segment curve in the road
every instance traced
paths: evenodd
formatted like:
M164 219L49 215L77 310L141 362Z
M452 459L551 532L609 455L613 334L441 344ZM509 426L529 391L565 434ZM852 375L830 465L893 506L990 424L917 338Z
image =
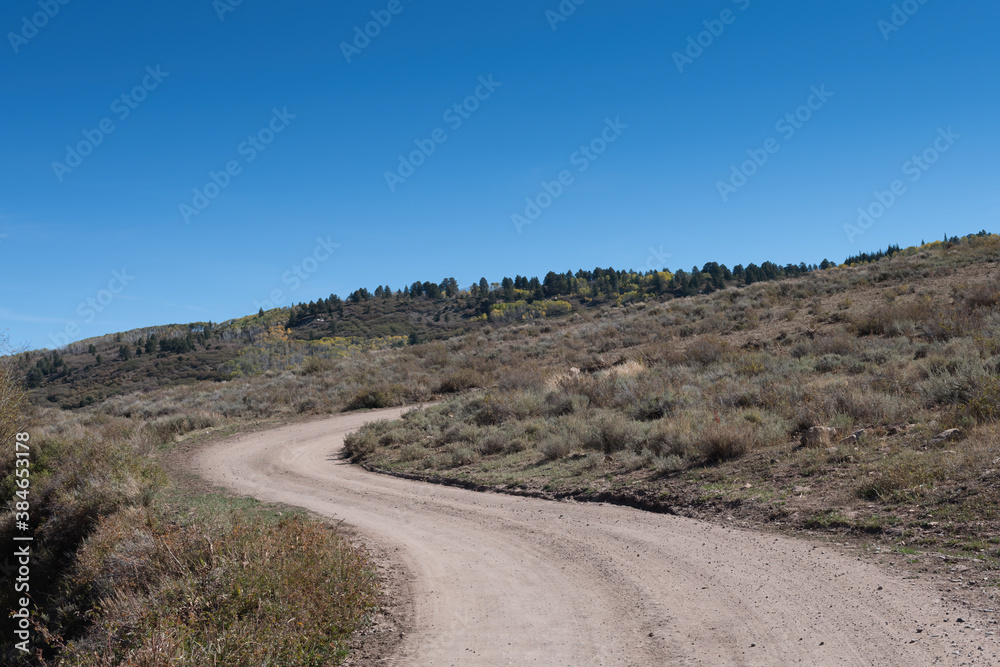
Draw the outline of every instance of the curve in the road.
M997 664L998 643L982 629L955 625L937 595L923 583L905 579L830 548L805 541L614 506L550 501L481 493L382 476L364 471L336 457L345 435L370 420L398 418L403 409L347 414L232 438L197 452L193 467L208 480L259 499L300 506L331 518L341 519L397 555L408 574L415 599L412 627L388 665L868 665Z

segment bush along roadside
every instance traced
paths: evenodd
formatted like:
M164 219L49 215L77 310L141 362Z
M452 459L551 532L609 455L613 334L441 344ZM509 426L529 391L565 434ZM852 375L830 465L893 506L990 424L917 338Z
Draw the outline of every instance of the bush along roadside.
M375 568L362 553L328 526L302 515L281 514L256 503L189 492L172 485L155 458L163 436L140 420L97 413L44 410L23 419L18 428L30 434L30 523L26 532L15 519L15 512L5 511L0 518L0 543L11 545L15 536L30 535L29 639L18 648L5 642L3 664L106 666L119 665L192 665L220 664L251 667L264 664L313 666L339 664L347 654L351 635L369 621L381 601ZM7 451L0 466L0 502L14 510L19 499L18 468ZM22 595L6 584L0 593L5 637L14 636L10 612L18 608ZM171 431L172 438L199 425L194 423Z

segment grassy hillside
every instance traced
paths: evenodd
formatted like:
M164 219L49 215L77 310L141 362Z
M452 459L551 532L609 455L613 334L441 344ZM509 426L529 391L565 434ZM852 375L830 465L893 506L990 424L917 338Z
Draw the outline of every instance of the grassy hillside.
M496 360L480 390L456 396L437 407L411 413L398 422L368 426L347 442L354 460L377 469L516 492L610 500L693 515L712 513L803 528L848 530L873 535L901 550L950 552L995 562L1000 555L1000 317L1000 236L981 236L902 250L874 263L816 271L793 281L759 284L661 303L639 303L604 309L568 320L525 324L492 333L479 332L449 343L449 353L464 368L477 368ZM831 429L810 439L802 437L814 426Z
M161 463L176 442L311 415L445 399L439 406L365 429L348 441L353 459L370 467L423 478L533 494L611 500L659 510L772 523L795 529L852 531L913 555L940 551L993 564L1000 555L997 513L1000 508L1000 280L1000 237L985 234L851 258L845 265L724 267L713 263L687 273L600 270L512 279L459 291L451 282L332 298L222 323L176 325L112 334L61 350L6 357L0 391L0 426L32 432L32 485L40 660L64 659L65 664L261 664L327 664L342 658L351 632L369 620L380 604L373 568L360 553L309 519L178 487ZM10 501L17 487L12 463L5 458L0 470L2 501ZM274 622L294 610L310 609L303 626L294 629ZM802 435L817 425L834 429L802 448ZM252 610L240 606L232 588L264 603ZM0 531L6 541L14 529L13 513L3 513ZM21 378L30 385L28 412L19 407ZM297 541L309 548L289 553L281 547Z
M144 328L72 343L62 350L33 352L18 356L17 364L25 378L32 402L73 409L89 406L112 396L228 379L298 366L307 358L330 359L361 347L386 347L444 340L491 325L498 326L623 304L683 297L734 287L801 276L821 267L802 264L780 266L770 262L730 268L711 261L701 269L681 270L618 271L612 268L548 274L542 279L517 276L489 284L485 278L464 290L451 277L438 283L416 282L398 291L381 286L373 291L361 288L343 299L335 295L218 324L204 322ZM874 258L864 254L847 261L868 261ZM287 344L276 350L276 333Z
M220 324L204 322L148 328L108 335L71 344L62 350L31 352L18 355L17 364L26 381L32 403L71 409L92 405L112 396L122 396L163 387L176 387L205 382L222 382L243 373L237 361L243 353L257 349L269 331L286 323L291 309L278 309L259 315L254 315ZM384 336L397 336L408 340L430 340L448 337L462 331L461 327L434 322L435 312L445 304L421 302L414 304L349 305L336 320L337 340L350 344ZM288 331L289 339L303 343L332 338L330 323L321 317L304 319ZM311 356L334 356L314 348ZM471 327L473 322L466 320L463 326Z

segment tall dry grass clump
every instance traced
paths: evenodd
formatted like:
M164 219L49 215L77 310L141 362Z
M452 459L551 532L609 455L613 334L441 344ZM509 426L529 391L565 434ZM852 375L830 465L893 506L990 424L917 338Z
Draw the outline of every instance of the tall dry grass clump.
M81 640L70 644L62 654L66 666L109 667L116 665L222 665L241 667L268 665L326 666L338 663L347 653L348 639L369 617L379 597L374 567L331 529L318 523L294 517L275 522L256 515L226 509L182 525L153 511L139 508L105 518L96 532L80 549L73 578L75 585L101 595L95 627Z
M12 364L10 357L0 356L0 442L8 443L16 432L25 406L25 397L20 378ZM10 352L6 339L0 338L0 355L5 355Z

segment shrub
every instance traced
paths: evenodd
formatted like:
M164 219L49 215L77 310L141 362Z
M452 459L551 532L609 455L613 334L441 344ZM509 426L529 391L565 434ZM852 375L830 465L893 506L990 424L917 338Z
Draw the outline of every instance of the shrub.
M70 645L60 664L101 667L124 664L163 665L191 665L221 664L245 667L268 664L321 666L336 663L347 653L347 639L371 614L379 598L374 569L365 558L325 525L293 518L274 523L259 516L230 511L195 524L179 525L141 509L117 514L102 521L95 534L80 551L74 579L79 587L107 593L86 639Z
M844 365L843 358L837 354L826 354L815 361L815 371L822 373L829 373L838 370Z
M466 368L462 368L447 375L439 384L437 388L437 393L447 394L451 393L455 393L482 386L483 380L480 374L473 369Z
M538 443L537 448L546 461L552 461L564 458L570 454L572 450L572 445L562 434L556 433L544 436Z
M688 348L688 355L691 359L704 366L707 366L721 361L728 351L728 345L720 338L714 334L710 334L699 338L691 343Z
M956 422L967 420L977 424L988 424L1000 421L1000 379L996 376L991 376L983 379L967 392L967 396L952 414L951 421Z
M505 451L508 440L502 432L496 431L491 431L479 439L477 446L478 451L482 454L487 456L499 454Z
M758 442L754 427L748 423L716 423L711 425L699 435L698 450L707 462L716 463L732 460L740 458L755 448Z
M384 423L377 422L377 423L367 425L363 428L346 436L344 442L344 449L345 455L355 462L359 462L364 460L368 456L377 450L380 444L379 439L379 435L387 429L388 425Z
M378 385L371 387L366 387L359 390L346 402L345 411L368 409L377 409L391 407L401 404L405 389L400 385Z
M515 413L508 398L489 394L475 399L469 403L467 410L471 413L473 422L479 426L498 425L514 417Z
M457 445L451 447L448 453L448 467L454 468L468 465L476 462L480 458L477 452L468 446L462 445Z
M556 417L571 414L585 410L590 401L584 396L568 393L564 391L552 391L546 395L543 408L544 412L547 416Z
M1000 281L995 280L991 282L982 283L969 287L962 291L961 296L965 302L974 308L993 308L1000 304Z
M639 452L644 448L646 441L646 434L641 424L637 423L621 413L611 412L606 412L598 415L593 421L588 424L588 429L584 437L584 446L588 448L602 451L609 454L624 450Z
M661 419L668 416L673 413L678 403L677 399L668 391L658 395L649 395L639 399L632 404L631 411L631 416L636 419L642 421L652 421Z

